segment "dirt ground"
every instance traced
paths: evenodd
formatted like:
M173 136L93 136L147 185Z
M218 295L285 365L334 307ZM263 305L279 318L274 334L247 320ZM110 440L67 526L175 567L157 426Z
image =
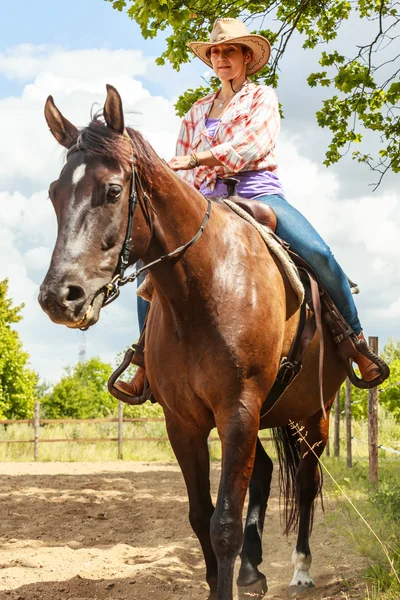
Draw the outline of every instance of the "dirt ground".
M199 544L188 523L188 506L184 484L179 470L174 464L117 462L109 463L0 463L0 599L15 600L52 600L57 599L84 600L205 600L208 594L204 579L205 572ZM311 573L318 588L306 599L330 600L347 597L348 589L343 581L351 580L362 564L361 559L350 555L341 537L334 536L319 510L312 538L313 565ZM278 493L275 482L266 518L263 570L268 580L268 599L287 599L287 587L292 576L291 555L294 545L294 537L287 539L280 534ZM217 489L219 471L216 465L212 470L213 490ZM326 511L334 510L329 498L325 498Z

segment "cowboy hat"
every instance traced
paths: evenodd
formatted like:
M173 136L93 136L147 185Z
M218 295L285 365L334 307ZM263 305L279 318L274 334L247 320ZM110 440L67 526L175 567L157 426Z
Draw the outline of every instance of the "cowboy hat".
M263 36L255 34L249 34L244 23L237 19L231 18L220 18L215 21L209 42L190 42L189 46L193 53L211 68L212 66L211 60L207 54L211 47L224 43L232 43L244 45L252 51L252 56L250 61L247 65L246 73L250 75L255 73L265 66L269 60L271 49L269 41Z

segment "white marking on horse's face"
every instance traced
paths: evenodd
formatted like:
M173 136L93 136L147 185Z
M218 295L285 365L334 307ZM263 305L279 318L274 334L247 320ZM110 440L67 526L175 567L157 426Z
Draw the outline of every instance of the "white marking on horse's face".
M79 205L75 206L75 201L76 187L85 175L87 163L83 163L76 167L72 174L71 180L73 185L70 201L70 205L74 206L74 210L71 212L67 228L68 234L68 242L67 247L70 260L74 260L80 257L88 244L87 231L82 226L81 215L90 198L82 197Z
M72 175L72 182L75 187L83 177L84 177L86 169L86 164L84 163L80 165L79 165L74 171Z

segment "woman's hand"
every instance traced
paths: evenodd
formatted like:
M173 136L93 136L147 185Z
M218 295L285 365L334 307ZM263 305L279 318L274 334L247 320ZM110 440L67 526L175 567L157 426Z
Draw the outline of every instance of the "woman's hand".
M183 170L188 170L192 168L190 164L189 163L190 159L190 155L185 155L187 156L176 156L171 159L168 163L168 164L174 171Z
M213 155L211 151L196 152L196 156L198 164L197 166L223 166L223 164ZM182 156L176 156L169 161L168 164L174 171L183 170L189 170L193 168L189 163L192 155L186 155Z

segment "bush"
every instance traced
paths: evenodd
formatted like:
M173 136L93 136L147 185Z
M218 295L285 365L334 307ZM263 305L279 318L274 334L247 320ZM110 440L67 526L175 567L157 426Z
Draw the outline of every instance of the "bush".
M379 489L372 493L370 497L370 501L388 520L400 521L400 484L395 478L391 477L381 482Z

